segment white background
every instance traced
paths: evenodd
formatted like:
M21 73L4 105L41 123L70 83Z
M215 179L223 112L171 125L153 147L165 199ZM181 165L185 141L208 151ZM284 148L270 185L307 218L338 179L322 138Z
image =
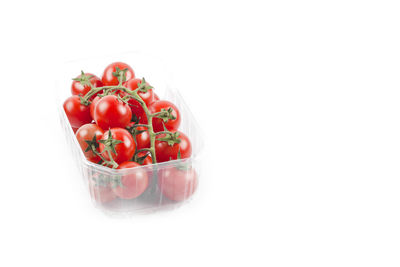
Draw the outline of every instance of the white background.
M0 189L0 266L215 266L384 266L400 266L400 181L400 129L399 125L400 47L400 8L395 1L154 1L3 1L0 5L0 92L0 158L2 167ZM175 81L206 134L204 169L198 194L191 203L175 211L120 219L110 218L93 207L72 159L60 126L54 94L55 74L60 63L70 60L125 51L140 51L152 53L167 62Z

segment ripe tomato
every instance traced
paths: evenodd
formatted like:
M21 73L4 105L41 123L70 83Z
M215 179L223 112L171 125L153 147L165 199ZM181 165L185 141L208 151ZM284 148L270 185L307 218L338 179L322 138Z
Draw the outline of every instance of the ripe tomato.
M150 148L150 137L147 127L137 127L136 130L141 131L145 131L136 135L135 137L136 141L136 147L138 150L144 148Z
M82 105L79 96L74 95L66 99L66 100L63 105L64 110L67 116L72 127L73 128L78 128L83 125L91 122L93 120L91 119L89 106Z
M148 89L146 93L141 91L136 92L138 93L138 94L148 107L152 102L155 102L154 95L153 89ZM134 90L137 89L142 80L137 78L136 78L128 80L124 84L124 86L130 90ZM147 85L148 85L147 81L146 84Z
M106 67L103 74L102 79L102 83L106 86L117 85L119 84L118 77L114 76L113 74L114 72L115 74L117 66L120 70L128 69L125 74L126 74L126 81L135 77L134 71L133 70L128 64L120 62L114 62Z
M154 117L152 122L153 124L154 132L164 131L163 123L169 131L172 131L177 130L181 122L180 113L176 106L172 103L168 101L163 100L159 100L152 103L149 107L149 111L153 114L159 112L163 110L167 110L171 107L173 109L172 114L175 118L164 123L163 119Z
M144 151L139 153L138 154L139 159L141 157L142 157L147 153L148 153L146 157L141 164L142 166L143 164L143 166L152 164L152 159L150 153Z
M131 110L128 105L123 102L116 97L118 96L112 95L107 95L109 96L102 97L97 103L94 108L94 119L99 126L105 130L110 128L119 127L124 128L130 123L132 116Z
M149 183L149 179L146 171L141 168L134 170L130 170L128 174L123 175L120 179L120 183L117 183L113 188L114 193L119 197L123 199L132 199L137 197L141 195L147 188ZM132 168L142 166L137 163L130 161L126 161L119 165L118 169Z
M94 181L93 182L93 178L89 180L89 188L90 194L95 201L101 203L106 203L110 202L116 198L116 196L113 191L109 183L105 184L99 184ZM95 176L96 178L99 176Z
M71 91L72 95L79 95L84 96L90 91L91 87L88 85L82 85L80 81L74 80L72 83L71 87ZM100 79L96 76L92 74L88 73L85 73L85 76L88 77L92 76L89 80L89 81L93 86L94 87L101 87L104 85L103 84ZM79 75L78 77L77 75L77 79L81 78L81 75ZM94 97L93 95L92 100Z
M132 113L132 116L135 116L140 124L147 124L148 120L144 110L140 104L139 102L132 98L129 98L128 103ZM124 92L120 92L119 95L122 97L126 96L128 94Z
M154 93L154 102L160 100L160 99L158 95Z
M98 125L94 124L86 124L82 126L81 126L76 133L76 137L81 148L84 153L85 157L89 160L96 163L100 161L100 157L95 154L91 150L86 152L85 151L88 147L88 143L84 141L92 141L95 135L96 140L100 139L104 133L103 131Z
M92 101L90 105L90 114L93 120L94 120L94 110L97 103L100 99L99 95L98 97L97 95Z
M134 154L136 146L133 139L132 135L125 129L121 128L111 128L110 130L105 132L101 138L101 140L107 140L109 137L109 132L111 132L112 139L119 140L123 142L115 145L115 149L116 153L111 152L111 155L115 162L119 164L125 161L130 161ZM99 145L99 150L102 154L105 159L110 160L108 152L104 150L105 146L102 142Z
M176 160L178 157L178 153L180 150L181 158L181 159L188 158L191 156L192 150L191 144L189 139L186 135L179 131L178 130L179 134L180 143L174 143L173 145L169 145L166 141L160 141L156 139L155 144L155 149L157 162L163 162L171 160ZM156 137L159 138L165 137L165 134L163 134Z
M190 197L195 191L198 183L197 174L193 168L186 169L180 169L176 167L170 167L159 171L158 185L163 195L172 200L177 201L182 201Z

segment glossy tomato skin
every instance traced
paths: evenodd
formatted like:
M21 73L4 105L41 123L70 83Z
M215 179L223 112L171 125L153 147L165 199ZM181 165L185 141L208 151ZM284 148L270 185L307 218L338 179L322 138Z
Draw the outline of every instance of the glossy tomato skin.
M129 98L128 103L132 113L132 116L135 116L140 124L147 124L148 120L144 110L138 101L132 98ZM124 92L120 92L119 95L122 97L126 96L128 94Z
M180 124L181 120L180 113L177 107L172 103L168 101L164 100L160 100L152 103L149 107L149 111L153 114L159 112L163 110L167 110L171 107L173 110L172 115L176 118L173 120L169 120L165 123L163 123L163 120L159 118L154 117L152 122L153 124L153 128L155 132L163 131L164 129L163 124L165 124L165 127L170 131L172 131L177 130Z
M134 154L136 146L132 136L126 129L120 128L111 128L110 131L105 131L100 140L107 140L110 132L111 132L112 138L123 142L115 145L115 149L116 153L111 152L111 156L113 157L114 161L119 164L126 161L130 161ZM102 154L105 159L110 160L108 152L104 151L105 145L101 143L99 145L99 150Z
M183 133L179 131L179 139L181 139L181 143L176 143L171 146L165 141L160 141L156 139L155 145L155 149L157 162L163 162L171 160L176 160L178 157L178 153L180 150L181 158L182 159L191 157L192 149L191 143L188 137ZM161 138L165 136L164 134L158 136L158 138L161 137Z
M87 85L82 85L80 81L75 81L75 79L72 83L71 87L71 91L72 95L79 95L84 96L90 91L91 87ZM102 81L98 77L94 75L89 73L85 73L85 76L93 76L93 77L89 79L90 83L94 86L92 87L102 87L103 85ZM76 77L79 78L82 76L80 75ZM95 95L91 98L93 99Z
M72 96L68 98L64 101L63 107L65 112L72 127L73 128L78 128L85 124L89 123L93 120L92 119L90 115L90 111L89 106L82 105L79 96Z
M131 199L136 198L142 194L147 188L149 183L149 180L147 172L141 168L129 171L129 174L122 175L120 183L113 187L114 193L119 197L123 199ZM125 169L129 168L140 167L140 166L137 162L127 161L120 164L117 169Z
M110 184L98 184L94 181L91 179L89 179L89 191L92 198L97 202L101 204L107 203L112 201L117 198L116 197L116 196L112 189Z
M98 97L97 95L92 101L90 105L90 114L93 120L94 120L94 110L97 103L100 99L99 95Z
M153 89L148 89L147 92L143 92L139 91L137 92L138 94L148 107L152 102L156 101L155 100L155 95ZM132 91L138 88L139 84L141 83L141 79L136 78L126 81L124 84L125 87ZM146 81L146 85L150 85L147 83Z
M140 131L145 131L141 133L136 135L135 137L136 141L136 145L138 150L144 148L150 148L150 135L147 129L147 127L137 127L136 129Z
M89 160L96 163L100 161L100 157L96 155L91 151L85 152L88 146L88 143L84 141L92 141L94 136L96 136L96 140L100 139L104 133L104 132L98 125L94 124L86 124L82 126L81 126L76 133L76 137L81 148L84 153L85 157Z
M112 128L119 127L124 128L130 123L132 116L131 110L128 105L123 102L116 97L118 96L112 95L107 96L103 97L95 104L94 109L94 120L99 126L105 130Z
M163 194L163 195L172 200L177 201L182 201L190 197L195 191L198 185L198 181L197 174L193 168L184 169L180 169L176 167L169 167L159 171L158 186Z
M127 64L122 62L114 62L107 66L104 71L102 78L102 83L106 86L118 85L119 84L118 77L114 76L112 72L115 72L117 67L121 70L122 70L126 68L129 70L126 73L126 80L128 80L134 78L135 76L133 69Z

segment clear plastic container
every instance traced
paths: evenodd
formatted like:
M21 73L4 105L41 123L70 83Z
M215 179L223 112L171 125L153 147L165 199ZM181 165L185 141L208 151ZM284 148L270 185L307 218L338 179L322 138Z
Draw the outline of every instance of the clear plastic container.
M199 156L203 143L199 128L188 107L177 90L173 90L168 87L168 77L165 70L160 62L149 56L135 53L129 53L120 55L82 60L66 63L61 68L57 86L57 95L61 121L69 146L72 152L95 206L107 212L122 214L127 213L143 213L164 209L176 208L189 200L197 190L201 172ZM100 76L107 65L116 61L121 61L130 65L134 70L137 77L144 77L153 86L155 91L160 98L173 102L181 112L181 124L179 129L189 137L192 145L192 157L184 160L177 160L128 169L116 170L90 162L85 157L80 147L62 106L63 102L71 95L70 91L72 79L78 75L81 70ZM149 178L149 185L142 194L133 199L120 199L113 194L109 181L118 177L132 175L140 169L145 170ZM195 182L187 177L196 176ZM166 175L170 175L167 180Z

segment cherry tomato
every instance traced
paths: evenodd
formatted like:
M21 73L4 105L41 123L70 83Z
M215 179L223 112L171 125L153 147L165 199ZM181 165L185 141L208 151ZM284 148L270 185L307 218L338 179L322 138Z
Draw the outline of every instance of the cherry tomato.
M158 95L154 93L154 102L160 100L160 99Z
M128 101L128 104L131 110L132 114L132 116L135 116L140 124L147 124L148 120L144 110L140 104L139 102L132 98L131 97ZM128 94L124 92L120 92L119 95L122 97L126 96Z
M74 95L66 99L66 100L63 105L64 110L67 116L72 127L73 128L78 128L83 125L91 122L93 120L91 119L89 106L82 105L79 96Z
M91 150L87 152L84 151L88 148L88 143L84 141L89 141L89 142L93 140L94 136L96 136L96 140L100 139L104 133L103 131L98 125L94 124L86 124L82 126L81 126L76 133L76 137L81 148L84 153L85 157L89 160L96 163L100 161L100 157L95 154Z
M105 184L97 183L93 179L89 179L89 188L90 194L95 201L101 203L106 203L110 202L116 198L116 196L111 187L109 183ZM96 177L95 179L99 176L94 176Z
M119 164L125 161L130 161L134 154L136 146L133 139L132 135L125 129L121 128L111 128L110 130L105 132L101 138L101 140L107 140L109 137L109 132L111 132L112 139L120 140L123 143L116 144L115 147L116 154L111 151L111 155L115 162ZM105 159L110 160L108 152L104 151L105 147L104 143L99 143L99 150L102 154Z
M105 130L110 128L119 127L124 128L130 123L132 116L131 110L128 105L123 102L116 97L118 96L112 95L107 95L109 96L102 97L97 103L94 108L94 119L99 126Z
M163 123L169 131L172 131L177 130L181 122L180 113L176 106L172 103L168 101L163 100L159 100L152 103L149 107L149 111L153 114L159 112L163 110L167 110L171 107L173 109L172 114L175 118L164 123L162 119L154 117L152 123L153 123L153 127L155 132L163 131L164 130Z
M72 83L71 87L71 91L72 95L79 95L84 96L90 91L91 87L88 85L82 85L80 81L75 81L75 79ZM88 73L85 73L85 76L89 77L92 76L89 80L89 81L93 86L94 87L101 87L104 85L103 84L100 79L96 76L92 74ZM76 77L79 78L82 76L80 75ZM95 95L91 97L93 99Z
M118 77L114 76L113 74L114 72L115 74L117 66L120 70L128 69L125 74L126 74L126 80L128 80L134 78L135 76L133 69L127 64L120 62L115 62L109 65L108 65L104 71L102 78L102 83L106 86L117 85L119 84Z
M98 97L97 95L92 101L90 105L90 114L93 120L94 120L94 110L97 103L100 99L99 95Z
M155 102L154 95L153 89L148 89L146 93L141 91L136 92L138 93L138 94L148 107L152 102ZM133 90L137 89L142 80L137 78L136 78L126 81L124 84L125 87L133 91ZM147 81L146 84L147 85L148 85Z
M150 137L147 127L138 127L135 129L139 131L143 131L144 132L135 135L136 142L136 146L138 150L144 148L150 148Z
M150 153L144 151L139 153L138 154L139 159L141 157L142 157L147 153L148 153L147 157L144 159L141 165L143 165L143 166L152 164L152 159Z
M178 153L180 150L181 159L188 158L191 156L192 150L191 144L189 139L186 135L179 131L179 139L181 139L180 143L174 143L173 145L169 145L166 141L161 141L157 140L159 138L165 137L165 134L160 135L158 136L155 142L155 149L157 162L163 162L171 160L176 160L178 157Z
M149 180L147 172L143 168L139 168L135 170L130 170L128 174L123 175L120 179L120 183L113 187L114 193L119 197L123 199L132 199L137 197L141 195L145 191L149 184ZM117 169L124 169L137 167L142 166L137 163L130 161L122 162Z
M158 180L158 185L163 195L172 200L177 201L182 201L190 197L195 191L198 183L197 174L193 168L185 169L180 169L176 167L171 167L164 169L160 170Z
M79 128L77 128L71 127L74 133L75 134Z

